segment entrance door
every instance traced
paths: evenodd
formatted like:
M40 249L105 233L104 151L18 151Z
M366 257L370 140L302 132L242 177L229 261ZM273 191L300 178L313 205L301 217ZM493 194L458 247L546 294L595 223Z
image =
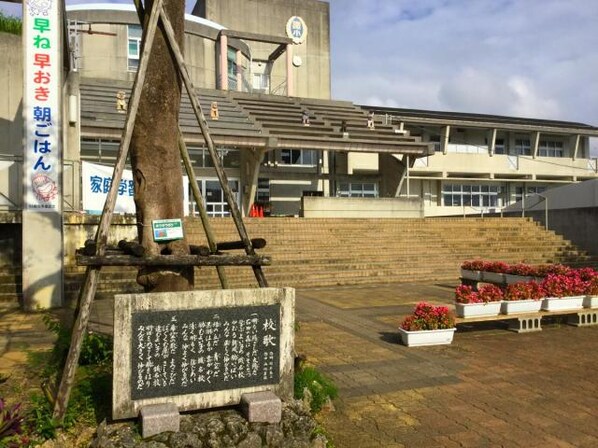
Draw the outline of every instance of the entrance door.
M205 202L208 216L213 217L226 217L230 216L230 211L225 199L223 191L218 180L216 179L198 179L198 185ZM239 179L229 179L229 186L233 193L236 202L239 204L240 198ZM193 200L193 215L197 216L199 213L197 209L197 206Z

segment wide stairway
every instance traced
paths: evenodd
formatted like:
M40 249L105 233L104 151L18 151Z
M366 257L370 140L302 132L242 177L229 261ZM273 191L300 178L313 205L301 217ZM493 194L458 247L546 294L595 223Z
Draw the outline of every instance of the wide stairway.
M353 219L249 218L245 220L250 238L263 237L269 244L258 253L271 256L273 265L263 268L269 285L279 287L286 286L299 288L340 285L359 285L379 283L422 282L456 282L459 276L459 268L462 261L475 258L537 264L544 263L562 263L575 266L594 265L596 260L558 235L544 229L527 218L436 218L414 219ZM141 291L135 282L135 269L104 268L98 294L104 297L117 293ZM256 282L250 267L225 267L226 272L232 287L257 287ZM214 267L200 267L195 272L196 289L220 288ZM231 219L213 219L212 223L218 241L230 241L239 239ZM71 299L76 296L84 269L71 266L66 268L67 292ZM200 220L187 220L187 234L193 244L206 244Z

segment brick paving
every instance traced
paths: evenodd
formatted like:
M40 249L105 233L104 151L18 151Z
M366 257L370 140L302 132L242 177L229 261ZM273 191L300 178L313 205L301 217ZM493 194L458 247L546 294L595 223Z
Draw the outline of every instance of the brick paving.
M502 324L485 324L481 327L459 329L451 346L410 348L399 345L396 329L402 317L410 312L416 302L424 300L434 303L451 303L453 285L400 285L324 288L297 291L297 319L301 323L296 342L297 350L335 381L341 394L335 405L337 410L324 415L323 422L338 448L405 447L598 447L598 397L595 379L598 368L598 327L575 328L559 322L544 327L542 332L523 334L508 332Z
M296 341L296 348L339 385L340 397L335 403L336 410L322 415L323 423L338 448L403 447L598 447L598 399L596 381L598 366L598 326L579 328L557 323L543 326L543 332L518 334L507 331L504 326L484 325L475 329L460 327L451 346L410 348L400 345L396 329L401 319L421 300L439 304L451 302L454 285L388 284L376 286L305 289L297 291L297 319L300 325ZM30 315L6 309L0 319L0 373L9 373L13 366L25 363L25 351L50 347L54 337L45 331L39 314ZM92 311L92 326L111 327L112 305L110 300L97 300Z

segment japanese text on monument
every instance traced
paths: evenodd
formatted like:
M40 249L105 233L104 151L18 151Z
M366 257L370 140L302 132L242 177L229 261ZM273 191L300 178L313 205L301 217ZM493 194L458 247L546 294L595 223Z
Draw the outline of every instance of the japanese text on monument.
M198 309L182 311L137 312L132 315L132 356L131 399L138 399L187 394L279 383L280 347L280 304L275 305L225 308Z

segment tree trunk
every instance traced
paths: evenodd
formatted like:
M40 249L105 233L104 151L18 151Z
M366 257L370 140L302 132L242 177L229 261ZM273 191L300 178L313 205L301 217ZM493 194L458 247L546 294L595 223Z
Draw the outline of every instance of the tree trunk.
M152 221L158 219L184 218L182 171L178 146L178 117L181 98L181 82L177 67L169 49L166 36L160 26L157 31L148 65L146 80L142 92L131 143L131 159L135 189L135 201L137 213L139 242L145 249L147 256L166 254L184 255L189 254L189 247L186 239L164 243L157 243L153 241ZM193 289L193 267L183 266L179 268L171 266L165 267L144 267L138 271L137 282L144 287L146 292L173 291L181 291ZM184 25L184 2L179 0L163 0L164 9L172 24L179 47L183 49ZM146 0L147 21L154 0Z

